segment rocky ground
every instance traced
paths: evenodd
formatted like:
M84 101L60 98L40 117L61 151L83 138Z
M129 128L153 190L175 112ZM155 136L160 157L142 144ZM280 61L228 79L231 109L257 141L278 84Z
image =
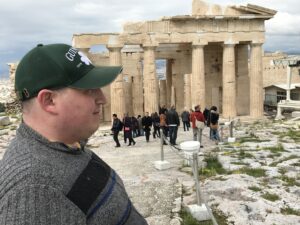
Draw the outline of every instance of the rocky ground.
M230 144L226 141L229 134L228 126L223 129L223 141L217 145L208 139L208 128L204 129L203 142L204 147L201 151L201 169L199 169L199 175L203 201L207 201L213 210L219 224L249 225L300 224L300 121L282 121L278 122L268 119L257 121L250 121L244 118L241 122L235 124L234 134L236 141ZM160 160L160 143L158 139L151 139L148 144L143 136L135 139L137 144L131 147L126 146L122 141L122 147L115 149L109 130L109 126L102 126L90 139L88 145L92 149L119 173L134 204L145 217L150 225L173 225L180 224L181 219L179 213L185 206L196 203L195 187L190 167L186 167L183 152L165 145L165 160L170 162L172 168L162 171L156 170L153 165L154 161ZM10 140L14 137L16 128L20 120L20 116L9 115L10 125L0 126L0 160ZM192 139L192 131L185 132L179 128L178 143ZM209 222L199 224L210 224Z

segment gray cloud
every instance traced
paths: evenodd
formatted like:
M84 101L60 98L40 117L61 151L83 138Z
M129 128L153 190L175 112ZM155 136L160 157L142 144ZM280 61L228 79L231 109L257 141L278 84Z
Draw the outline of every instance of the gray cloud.
M121 32L122 24L129 21L156 20L163 16L186 15L191 13L192 0L129 0L125 1L113 0L45 0L41 1L31 0L9 0L11 1L0 0L0 14L1 18L0 23L0 74L4 67L7 67L4 63L11 61L17 61L30 49L39 43L49 43L62 42L71 44L72 36L75 33ZM272 19L266 22L266 41L265 48L272 50L291 51L300 52L300 47L298 47L300 30L300 17L298 14L298 1L294 0L251 0L247 1L241 0L211 0L208 2L227 5L240 4L244 5L250 3L273 9L278 11L277 15Z

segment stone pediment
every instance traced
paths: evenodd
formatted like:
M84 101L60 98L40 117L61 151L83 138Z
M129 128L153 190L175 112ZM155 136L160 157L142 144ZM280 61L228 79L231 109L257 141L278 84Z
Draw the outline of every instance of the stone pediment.
M275 15L277 11L259 6L251 4L247 4L247 6L223 6L216 4L209 4L208 2L200 0L193 0L192 7L192 17L199 17L197 18L221 16L226 17L236 17L251 16L254 18L267 18L265 19L271 18Z
M252 14L263 15L267 15L274 16L277 12L278 11L274 10L263 7L256 5L251 4L247 4L247 6L231 6L231 7L241 11L241 14Z

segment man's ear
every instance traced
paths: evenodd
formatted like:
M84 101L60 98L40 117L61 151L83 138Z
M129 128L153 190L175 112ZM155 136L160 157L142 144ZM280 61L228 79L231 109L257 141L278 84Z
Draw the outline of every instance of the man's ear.
M54 99L57 94L55 91L53 91L46 89L41 89L43 90L39 91L37 98L39 104L41 108L45 111L53 114L57 114L56 104L55 103Z

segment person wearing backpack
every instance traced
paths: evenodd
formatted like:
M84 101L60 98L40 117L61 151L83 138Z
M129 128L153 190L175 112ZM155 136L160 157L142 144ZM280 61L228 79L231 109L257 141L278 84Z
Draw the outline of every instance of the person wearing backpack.
M201 147L203 147L202 142L202 130L204 129L205 123L204 124L205 120L203 113L200 110L200 105L198 105L194 107L195 111L191 113L190 117L191 117L190 119L192 123L193 133L193 140L195 141L199 141L201 145Z
M114 147L120 147L120 142L119 144L118 136L119 132L123 129L123 124L117 116L117 114L113 114L113 122L111 130L112 130L113 134L113 138L116 143L116 146Z

